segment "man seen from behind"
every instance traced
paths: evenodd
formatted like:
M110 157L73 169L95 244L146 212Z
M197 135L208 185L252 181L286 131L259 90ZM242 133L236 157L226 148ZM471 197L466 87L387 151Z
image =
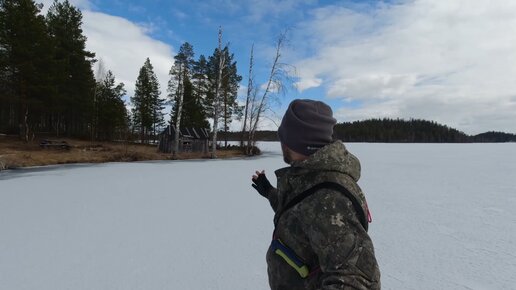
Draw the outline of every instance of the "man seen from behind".
M360 164L358 159L348 151L342 142L333 140L333 128L336 122L333 116L331 108L323 102L311 100L294 100L290 104L278 129L278 135L281 142L284 160L289 166L276 171L277 187L273 187L267 179L264 171L257 171L252 178L254 188L263 196L268 199L275 213L274 221L275 227L271 244L267 253L269 283L272 290L295 290L380 289L380 272L375 256L373 244L367 232L370 216L364 194L357 183L360 177Z

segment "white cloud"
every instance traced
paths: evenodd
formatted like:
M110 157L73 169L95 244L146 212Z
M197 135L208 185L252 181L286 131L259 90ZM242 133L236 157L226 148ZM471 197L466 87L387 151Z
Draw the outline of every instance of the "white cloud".
M462 0L452 1L415 0L391 5L379 4L372 10L354 10L333 6L313 10L311 20L298 26L296 39L305 39L309 49L317 52L311 57L300 60L296 64L300 79L298 85L299 90L320 86L325 88L329 97L361 102L363 107L336 109L339 115L346 120L376 117L411 117L432 119L456 127L469 133L476 133L486 130L502 130L516 132L516 80L516 1Z
M275 116L271 117L267 115L266 116L262 116L259 122L258 126L258 130L269 130L273 131L277 130L279 125L282 121ZM239 120L234 120L230 123L229 127L229 131L241 131L243 126L243 119ZM246 125L249 126L249 124Z
M280 93L280 91L281 85L279 81L272 81L270 84L270 86L268 82L263 83L260 87L261 91L258 95L261 96L263 93L267 88L269 85L269 94L276 94Z
M144 63L146 58L149 57L159 80L163 98L166 94L166 90L169 77L168 74L173 61L173 50L169 45L154 39L146 34L148 29L123 18L92 11L83 11L84 21L83 30L88 39L87 42L87 49L96 53L97 57L102 59L107 69L112 70L118 81L124 82L129 95L133 95L135 82L141 67Z
M307 89L319 87L322 83L322 79L318 78L301 78L301 80L295 83L294 86L301 92Z
M103 13L92 11L93 5L87 0L72 0L71 3L82 11L83 17L83 24L82 28L87 39L86 45L86 49L95 53L97 59L101 59L104 65L106 70L110 70L114 73L117 82L123 82L129 96L134 95L134 90L135 82L139 72L147 57L149 57L159 81L163 99L167 95L166 91L169 77L168 73L173 62L174 53L172 47L167 44L152 38L148 34L157 29L156 24L152 23L134 23L124 18L110 15ZM44 8L42 13L46 14L53 1L51 0L43 0Z
M387 99L396 96L402 96L416 83L416 79L414 75L403 75L385 74L381 75L371 74L352 78L348 78L336 80L330 87L327 94L331 97L343 97L350 96L349 99L361 100L366 100L374 98L381 99Z
M157 31L160 29L159 25L153 22L137 22L139 23L135 23L139 28L143 29L144 34L148 35Z

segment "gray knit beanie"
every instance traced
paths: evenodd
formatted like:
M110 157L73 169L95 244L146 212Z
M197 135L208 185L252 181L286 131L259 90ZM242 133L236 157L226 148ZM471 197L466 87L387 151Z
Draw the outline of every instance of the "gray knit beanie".
M333 128L337 120L333 118L331 108L326 104L320 101L310 100L305 99L303 100L297 99L291 102L286 112L278 129L278 134L280 141L293 151L308 156L314 153L319 149L332 142Z

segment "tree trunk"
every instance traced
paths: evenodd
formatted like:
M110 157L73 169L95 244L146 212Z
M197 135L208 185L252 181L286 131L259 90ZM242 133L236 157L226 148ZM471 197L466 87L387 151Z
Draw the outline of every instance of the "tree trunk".
M211 157L212 159L216 158L217 133L219 114L218 110L220 105L220 91L222 76L223 67L225 64L224 56L222 52L222 29L219 27L218 47L219 59L219 66L217 80L215 95L214 104L214 116L213 125L212 148Z
M16 119L15 107L12 103L10 106L9 115L9 127L11 128L15 127L16 121L17 117Z
M255 146L256 142L255 137L255 131L257 130L261 115L265 110L266 106L268 102L268 97L272 87L273 82L278 80L274 79L277 77L278 71L279 60L281 56L281 48L285 39L285 35L283 33L278 39L276 47L276 51L274 59L268 79L266 88L263 94L259 104L257 108L256 115L254 120L254 124L250 125L250 133L251 137L250 140L252 144L251 146Z
M152 139L154 145L156 138L156 127L157 113L155 109L153 111L153 120L154 118L153 122L152 133Z
M249 70L248 83L247 89L246 102L244 116L244 121L242 130L241 135L240 146L243 147L244 145L245 134L247 129L247 123L249 107L249 103L250 101L253 84L253 77L252 72L253 66L253 62L254 44L253 44L251 49L250 62Z
M24 124L25 134L24 139L25 137L25 142L29 143L29 124L28 120L29 116L29 107L27 104L24 117Z
M20 109L21 109L19 118L23 118L20 123L19 125L20 129L20 138L24 140L26 142L28 142L29 129L28 122L29 112L28 97L26 91L25 83L24 80L20 80L20 98L21 104Z
M178 99L177 110L176 119L174 147L173 154L172 154L174 158L177 158L177 154L179 149L179 143L180 131L181 121L183 102L184 93L183 78L184 78L182 65L180 64L179 70L178 95Z
M227 94L224 94L224 133L225 147L227 150L228 143L227 132L228 125L227 127L228 119L228 105Z
M246 154L251 156L252 150L251 152L252 146L252 138L254 138L251 133L251 125L253 122L255 118L256 112L256 107L255 109L256 102L257 90L253 89L251 98L250 103L251 106L249 110L249 125L250 127L247 136Z

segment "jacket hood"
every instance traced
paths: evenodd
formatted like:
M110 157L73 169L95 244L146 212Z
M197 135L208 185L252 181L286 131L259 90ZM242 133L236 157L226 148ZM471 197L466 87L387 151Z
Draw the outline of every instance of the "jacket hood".
M335 141L318 150L307 159L303 161L295 161L292 163L292 167L302 168L310 170L339 172L348 175L356 182L360 179L361 166L358 158L349 152L341 141Z

